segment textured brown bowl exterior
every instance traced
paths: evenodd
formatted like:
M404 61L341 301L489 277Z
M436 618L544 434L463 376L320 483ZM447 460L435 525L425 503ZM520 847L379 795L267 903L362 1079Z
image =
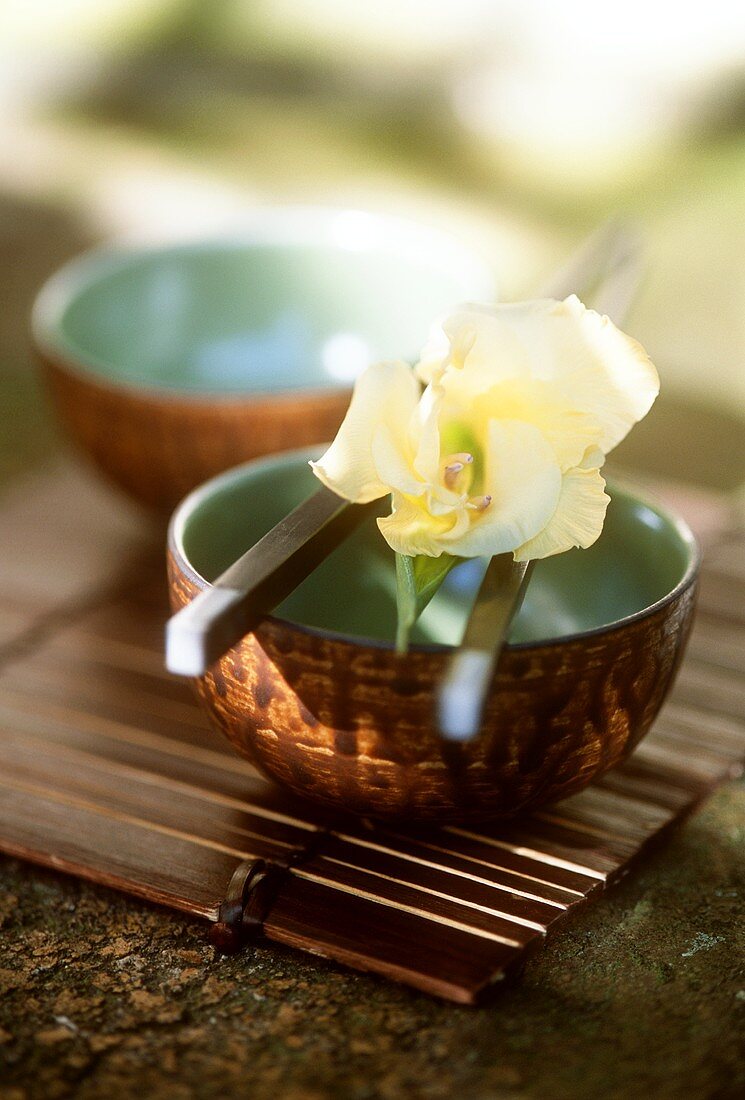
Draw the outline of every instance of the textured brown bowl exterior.
M349 404L350 392L335 390L246 397L187 395L112 385L38 351L57 413L71 437L111 480L143 504L168 512L194 487L226 469L249 460L293 446L311 446L333 438Z
M647 732L664 699L680 663L692 621L696 590L695 575L688 584L647 614L603 631L542 645L505 648L479 738L465 746L441 741L432 723L434 691L442 675L449 651L414 650L403 661L388 648L347 641L268 618L194 685L205 708L233 745L267 775L300 795L333 808L366 816L414 822L467 823L507 816L573 794L627 756ZM198 591L197 583L171 546L168 554L171 606L178 610Z

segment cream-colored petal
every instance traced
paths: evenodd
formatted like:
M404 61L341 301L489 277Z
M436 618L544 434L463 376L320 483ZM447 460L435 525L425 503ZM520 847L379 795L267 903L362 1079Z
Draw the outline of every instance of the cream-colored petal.
M439 481L440 451L440 439L439 420L444 395L440 387L428 386L422 394L414 417L411 422L410 438L415 455L414 467L418 475L424 480L433 483Z
M602 467L605 460L605 456L600 448L595 445L590 445L582 457L582 459L576 464L584 469L588 469L593 468L598 469Z
M433 381L438 380L450 361L451 347L450 341L438 322L433 328L428 339L420 353L420 357L414 368L416 374L425 385L430 385Z
M515 308L513 304L490 306L467 304L456 309L443 320L440 332L436 332L423 349L416 371L421 380L426 383L443 380L443 365L449 362L448 375L459 372L467 365L482 374L486 372L491 384L516 375L529 374L530 362L519 336L510 322ZM443 347L450 350L443 361Z
M373 441L380 426L385 425L393 439L407 440L410 421L420 395L420 385L410 366L400 360L376 364L368 368L356 382L350 406L334 441L318 462L311 463L314 473L330 489L354 503L364 503L386 495L390 490L377 471L373 454Z
M573 410L544 408L536 410L534 416L529 419L539 427L553 448L562 471L570 469L582 463L588 450L602 454L598 442L602 435L602 430L596 418L591 414Z
M546 524L555 511L561 487L561 473L553 450L536 427L517 421L491 421L488 427L485 474L482 492L492 497L492 501L483 512L473 514L468 530L449 548L452 553L466 557L493 555L514 550L538 533Z
M551 384L527 378L503 381L481 395L469 395L472 418L481 419L482 425L495 418L518 420L532 424L538 428L552 446L562 471L581 464L589 447L598 450L597 443L601 435L601 428L595 417L588 413L568 408ZM454 392L459 386L461 376L467 383L470 370L465 370L460 377L453 378L449 389ZM461 408L465 406L464 398L460 396Z
M393 494L393 511L390 515L377 520L378 527L389 545L395 552L411 556L424 555L438 558L445 550L458 554L458 550L445 544L442 537L454 524L456 517L452 515L444 517L433 517L420 501L414 501L399 494Z
M588 309L573 295L563 301L541 300L522 304L512 317L516 333L530 358L532 374L556 387L567 407L594 417L601 429L597 444L605 455L623 439L631 427L649 411L659 391L659 379L655 368L641 345L623 333L607 318Z
M414 496L420 496L428 490L428 484L416 475L413 465L412 456L406 436L395 436L388 425L379 425L373 438L371 448L375 469L380 482L388 487L389 491L396 491Z
M604 493L605 483L598 469L585 469L578 467L564 474L558 504L550 520L538 534L521 545L515 552L515 559L521 561L548 557L576 547L587 548L595 542L602 530L609 497Z
M649 410L659 390L658 374L643 348L604 317L586 309L574 294L562 302L546 299L484 307L464 306L445 319L442 328L453 350L463 343L464 334L476 333L463 365L455 364L443 372L440 361L425 350L416 371L425 382L436 375L452 401L467 409L493 386L506 382L517 383L530 381L544 384L552 404L561 410L590 417L597 429L596 444L607 454Z
M441 485L434 484L430 489L427 495L427 506L431 513L436 516L448 515L465 507L467 497L466 493L459 493L447 489Z

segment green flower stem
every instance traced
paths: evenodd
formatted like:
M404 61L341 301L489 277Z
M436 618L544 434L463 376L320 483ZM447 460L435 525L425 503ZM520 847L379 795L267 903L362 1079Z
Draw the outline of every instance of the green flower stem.
M397 626L395 647L398 654L406 654L408 650L410 633L417 618L416 603L416 591L413 565L414 559L406 555L396 553L397 611Z
M396 553L397 611L396 652L400 654L408 653L410 634L417 620L431 600L452 568L463 559L445 553L436 558L420 555L415 558Z

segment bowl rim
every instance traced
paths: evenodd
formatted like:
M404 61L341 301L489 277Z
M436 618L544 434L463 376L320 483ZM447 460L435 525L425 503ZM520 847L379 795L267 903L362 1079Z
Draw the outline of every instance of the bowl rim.
M639 502L664 518L676 533L687 551L688 561L682 577L670 591L645 608L603 625L553 637L506 644L505 649L515 653L571 644L584 639L610 634L653 616L674 602L697 581L702 557L701 547L687 522L678 514L646 495L646 491L639 492L620 479L610 481L611 493L619 493ZM240 479L245 471L294 464L299 458L308 459L324 451L326 444L315 448L303 447L279 452L235 466L208 480L190 492L177 506L170 518L167 534L167 547L179 570L199 589L211 588L211 584L194 569L186 554L183 543L184 530L189 515L220 486ZM285 627L314 637L365 648L395 652L394 642L304 624L272 614L265 616L264 621L276 626ZM457 648L451 644L433 643L411 643L410 653L448 653Z
M64 338L61 325L66 311L79 294L102 277L156 256L167 257L189 256L211 251L248 251L258 246L293 248L314 245L355 253L385 250L400 257L436 260L444 270L457 261L480 288L481 297L497 300L496 274L483 253L448 230L394 214L348 207L301 205L256 206L237 223L235 230L141 244L115 241L99 244L70 259L47 278L35 296L30 315L30 330L33 344L42 357L79 378L113 392L137 393L167 403L178 401L209 402L268 401L289 397L334 396L351 391L351 383L341 382L274 391L265 389L212 390L205 388L166 386L139 379L132 381L107 373L112 363L90 354Z

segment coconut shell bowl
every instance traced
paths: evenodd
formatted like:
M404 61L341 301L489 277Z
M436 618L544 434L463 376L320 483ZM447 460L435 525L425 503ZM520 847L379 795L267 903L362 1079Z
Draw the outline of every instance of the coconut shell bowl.
M480 735L467 745L443 742L434 724L435 693L453 648L459 641L485 567L476 560L454 570L421 618L407 657L394 654L395 574L393 557L371 517L258 626L194 684L216 727L265 774L297 794L325 806L370 817L416 823L465 823L505 817L573 794L625 758L648 731L670 687L684 651L694 609L699 554L693 536L681 521L623 489L614 488L603 534L590 550L569 552L538 563L493 682ZM214 479L191 494L174 513L169 530L169 577L172 608L179 609L317 486L302 450L243 465Z
M353 379L371 361L416 353L432 319L457 300L495 298L492 274L477 256L441 233L394 218L352 211L278 209L261 213L239 239L126 251L104 248L73 261L52 277L37 297L31 328L57 413L72 438L107 476L139 501L168 513L186 492L221 471L255 457L332 438L348 406Z

